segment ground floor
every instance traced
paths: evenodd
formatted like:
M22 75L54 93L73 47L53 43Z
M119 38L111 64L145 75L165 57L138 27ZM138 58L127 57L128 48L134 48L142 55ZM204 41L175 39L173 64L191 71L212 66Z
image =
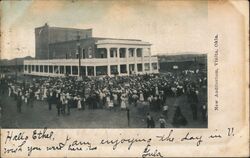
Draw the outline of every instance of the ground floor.
M118 75L120 76L136 74L142 74L159 73L159 67L157 59L153 58L152 60L141 61L135 62L131 61L131 62L126 61L124 62L110 61L106 64L105 61L97 61L101 59L90 59L92 60L87 59L79 60L75 59L67 60L57 60L59 59L51 60L32 60L24 62L24 74L28 75L47 76L66 76L64 75L73 76L107 76L105 75L112 76Z

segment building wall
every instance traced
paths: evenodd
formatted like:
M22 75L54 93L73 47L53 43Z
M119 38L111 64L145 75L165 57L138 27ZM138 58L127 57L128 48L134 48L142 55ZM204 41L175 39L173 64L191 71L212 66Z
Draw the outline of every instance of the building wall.
M40 59L48 59L48 54L49 46L48 48L49 40L49 28L46 24L44 27L36 28L35 29L35 58Z
M50 43L53 43L67 41L76 40L78 35L79 37L80 35L80 39L84 39L87 38L92 37L92 29L78 29L62 28L53 27L49 28Z
M66 59L66 57L69 59L74 59L78 58L76 54L78 53L78 49L77 42L76 40L72 41L62 42L57 43L53 43L49 45L49 50L50 58L53 59ZM95 43L97 39L91 38L86 38L88 39L83 39L79 41L80 43L80 48L81 58L95 58L95 56L96 48Z
M38 59L46 59L51 58L51 55L49 53L49 44L57 42L61 42L65 41L76 40L78 35L79 37L80 35L80 39L84 39L87 38L92 37L92 29L81 29L65 28L53 27L49 27L46 23L44 26L37 28L35 28L35 32L36 56L34 56Z

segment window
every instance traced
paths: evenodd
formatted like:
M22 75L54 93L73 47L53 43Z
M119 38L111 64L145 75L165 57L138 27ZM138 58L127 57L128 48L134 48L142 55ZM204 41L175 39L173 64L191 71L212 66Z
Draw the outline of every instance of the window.
M27 65L25 65L25 71L27 71Z
M58 73L57 74L59 73L59 69L58 66L54 66L54 73Z
M60 66L60 74L64 74L64 66Z
M72 74L74 75L78 75L78 67L76 66L72 66Z
M149 63L145 63L144 65L144 69L145 71L149 71L150 69L150 64Z
M129 57L134 57L134 48L129 48Z
M36 65L36 72L39 72L39 67L40 66Z
M49 73L53 73L53 66L49 66Z
M120 48L119 54L120 56L120 58L125 58L126 56L126 48Z
M71 74L71 66L66 66L66 74Z
M28 65L28 73L31 73L31 65Z
M142 64L137 64L137 68L138 72L142 72Z
M85 66L81 66L80 69L80 75L82 76L86 76L86 67Z
M158 68L157 63L152 63L152 66L153 70L157 70L157 66Z
M110 68L111 74L115 75L118 74L118 66L116 65L111 65Z
M44 72L46 72L47 74L48 70L48 66L46 64L44 67Z
M113 58L117 57L117 48L111 48L110 51L110 57Z
M32 65L32 71L35 71L35 67L36 66Z
M130 71L134 71L135 69L135 64L129 64L129 69Z
M133 74L135 70L135 64L129 64L129 74Z
M40 72L43 72L43 65L40 65Z
M88 66L87 68L87 72L88 76L94 76L94 67L92 66Z
M120 73L127 73L127 69L126 65L120 65Z
M136 49L137 57L142 57L142 48L138 48Z
M96 66L96 74L97 76L102 75L107 75L107 66Z

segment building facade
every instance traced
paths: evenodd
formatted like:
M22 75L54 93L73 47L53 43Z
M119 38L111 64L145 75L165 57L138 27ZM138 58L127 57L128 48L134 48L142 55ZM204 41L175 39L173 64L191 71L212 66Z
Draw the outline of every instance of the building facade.
M24 73L28 75L47 76L106 76L104 75L112 76L117 75L124 76L122 75L143 74L158 73L159 71L158 58L151 55L151 45L150 43L135 39L121 39L107 38L89 37L81 38L78 34L73 40L59 41L48 44L48 53L50 58L46 59L42 59L38 58L34 60L24 60Z
M77 36L81 37L83 39L90 37L92 37L92 29L81 29L69 28L51 27L46 23L45 25L41 27L35 28L35 58L38 59L52 59L52 54L50 54L49 46L50 44L59 42L75 40Z

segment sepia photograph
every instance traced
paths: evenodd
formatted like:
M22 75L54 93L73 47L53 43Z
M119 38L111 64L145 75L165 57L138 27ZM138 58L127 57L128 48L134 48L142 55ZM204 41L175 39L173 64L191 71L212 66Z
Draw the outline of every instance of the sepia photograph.
M171 49L180 51L172 52L167 49L169 40L177 37L162 37L150 40L145 29L138 32L124 29L122 35L117 32L115 36L111 33L101 32L104 37L95 34L96 30L94 22L85 27L85 19L71 18L72 22L58 20L53 20L54 16L58 16L57 13L46 18L37 17L35 22L26 21L30 23L28 28L20 31L25 34L25 32L34 32L27 42L23 41L24 45L17 43L19 39L10 39L8 48L13 48L10 53L20 53L23 57L8 56L6 53L4 57L15 58L7 60L1 59L1 96L2 128L37 128L41 127L62 128L185 128L207 128L207 52L198 51L190 52L190 48L184 48L180 42L180 49L173 45ZM19 25L9 29L9 34L14 34L17 30L28 26L24 21ZM102 25L108 29L116 29L125 25L121 20L118 25ZM172 26L171 22L166 22L166 27L179 30L181 26ZM164 41L167 48L154 44L155 40ZM83 27L74 28L73 22ZM92 3L83 2L88 6ZM33 47L26 47L29 43ZM16 43L16 48L11 45ZM111 9L116 6L110 5ZM138 12L143 10L137 8ZM21 2L21 7L25 2ZM64 12L61 14L70 14Z
M1 31L0 48L0 107L1 157L158 157L176 157L249 156L249 101L249 63L249 17L249 2L245 1L223 0L216 1L210 0L180 0L176 1L164 0L136 0L132 1L100 0L41 0L37 1L17 0L10 1L4 0L0 2L0 27Z

